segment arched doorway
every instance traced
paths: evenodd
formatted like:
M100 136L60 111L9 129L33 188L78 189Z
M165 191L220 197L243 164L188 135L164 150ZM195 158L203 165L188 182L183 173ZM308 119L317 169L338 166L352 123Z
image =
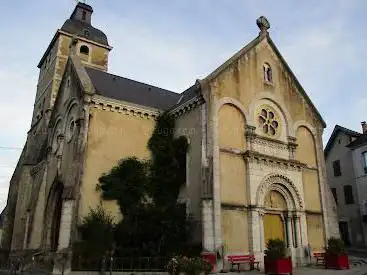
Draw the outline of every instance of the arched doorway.
M284 196L278 192L274 190L270 190L266 195L264 203L265 209L265 213L263 218L264 228L264 240L266 245L269 239L280 239L286 242L284 218L284 214L287 210L287 206Z
M63 200L62 197L64 188L62 183L55 181L53 185L50 190L45 211L44 237L45 248L52 251L57 251L59 242L61 220Z
M52 220L50 242L51 240L51 250L53 251L57 251L59 239L62 209L62 194L63 188L61 184L60 185L55 193L55 203L53 211Z

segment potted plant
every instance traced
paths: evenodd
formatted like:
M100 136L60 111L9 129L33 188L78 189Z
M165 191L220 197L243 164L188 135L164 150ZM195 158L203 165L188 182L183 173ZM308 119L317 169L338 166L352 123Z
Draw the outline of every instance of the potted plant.
M206 261L199 257L193 257L191 258L183 257L180 262L180 271L184 272L187 275L198 275L203 273L208 275L211 271L213 267L208 261Z
M177 257L173 257L167 264L165 267L169 275L178 275L180 272L180 265L179 260L181 260Z
M349 269L349 262L348 255L347 255L344 243L341 239L332 237L328 240L328 242L325 255L325 268L336 269Z
M213 252L207 251L205 251L201 253L201 258L203 259L204 263L210 263L211 268L212 268L209 272L209 273L213 272L217 272L216 271L217 260L219 260L221 256L220 255L219 251ZM206 264L206 268L209 268L208 264L207 266Z
M292 274L292 262L291 257L286 257L286 247L284 241L277 239L270 239L267 244L267 248L265 251L264 263L265 269L265 274Z

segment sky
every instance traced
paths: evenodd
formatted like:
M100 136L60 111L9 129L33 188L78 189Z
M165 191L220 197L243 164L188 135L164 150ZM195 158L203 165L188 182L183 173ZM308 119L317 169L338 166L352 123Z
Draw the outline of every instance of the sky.
M109 72L178 92L182 91L192 85L196 80L206 76L246 44L259 34L255 21L261 15L266 16L271 24L270 35L292 70L327 123L323 139L326 143L335 125L338 124L357 131L361 131L360 122L366 120L367 92L366 70L363 62L367 60L367 37L365 29L367 22L365 15L367 0L310 0L306 1L282 0L275 1L265 0L114 0L88 0L94 9L92 24L106 33L113 48L109 58ZM36 66L56 31L70 15L76 3L74 0L54 0L10 1L0 0L1 7L0 26L0 177L0 211L6 203L9 181L13 172L30 126L39 70Z

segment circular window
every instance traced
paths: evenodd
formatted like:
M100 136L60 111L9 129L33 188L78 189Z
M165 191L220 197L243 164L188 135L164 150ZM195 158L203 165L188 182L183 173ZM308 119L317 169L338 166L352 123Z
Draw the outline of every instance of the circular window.
M262 130L263 133L269 136L274 137L278 135L280 131L279 118L275 112L274 110L273 110L269 107L263 107L259 110L258 115L258 120L259 126Z

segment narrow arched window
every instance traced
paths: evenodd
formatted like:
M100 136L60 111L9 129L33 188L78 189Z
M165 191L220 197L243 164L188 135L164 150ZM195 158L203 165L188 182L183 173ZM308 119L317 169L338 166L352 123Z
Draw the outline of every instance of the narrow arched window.
M85 55L89 55L89 50L88 46L84 45L83 44L80 48L80 53Z
M267 82L272 82L272 70L269 64L268 63L264 63L263 67L264 81Z

